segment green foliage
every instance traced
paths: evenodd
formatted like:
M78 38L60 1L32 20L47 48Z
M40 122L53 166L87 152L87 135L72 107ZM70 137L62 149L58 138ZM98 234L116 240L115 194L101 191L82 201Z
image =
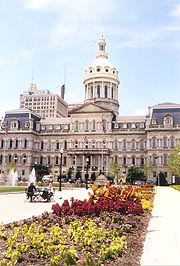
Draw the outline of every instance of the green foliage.
M119 178L121 174L121 170L119 165L115 159L114 159L111 165L110 164L110 169L111 177L115 177L116 176L119 180Z
M151 178L152 174L156 169L157 168L153 166L152 161L148 158L145 163L144 168L144 172L145 176L149 179Z
M176 176L180 176L180 145L178 145L173 149L172 149L170 154L168 158L168 163L167 163L169 171L173 174L172 175Z
M130 184L135 184L133 183L137 180L141 180L144 181L145 179L144 173L139 167L135 166L132 166L128 168L128 172L127 174L126 181L132 183Z
M8 163L5 168L6 168L6 169L8 173L11 169L12 170L16 171L17 167L15 162L12 161Z
M43 176L46 175L50 174L50 167L47 167L47 165L43 165L39 164L37 165L36 163L35 167L36 177L37 177L37 181L41 181Z

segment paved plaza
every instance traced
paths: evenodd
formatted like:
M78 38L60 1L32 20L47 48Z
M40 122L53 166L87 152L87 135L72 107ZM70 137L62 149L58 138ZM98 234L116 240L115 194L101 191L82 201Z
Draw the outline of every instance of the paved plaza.
M141 266L180 266L180 213L179 209L180 199L180 192L177 191L169 187L157 187L154 202L154 207L152 213L152 217L149 224L144 246L144 250L141 259ZM84 199L88 198L88 191L84 188L81 189L77 189L58 191L55 194L54 202L37 202L31 203L27 201L24 193L6 194L0 194L0 206L1 210L0 215L0 221L4 223L8 223L13 221L17 221L22 219L31 217L34 215L39 215L46 211L51 212L52 204L57 202L61 204L66 199L73 197L76 199Z
M32 203L27 200L26 201L26 197L25 193L1 194L0 195L0 222L7 223L20 220L31 217L34 215L39 215L46 211L51 212L52 212L52 204L56 203L56 202L60 204L66 199L70 200L73 196L76 199L80 199L82 200L88 198L88 191L91 191L84 188L81 189L73 189L58 191L56 191L54 197L54 201L48 202L32 202Z

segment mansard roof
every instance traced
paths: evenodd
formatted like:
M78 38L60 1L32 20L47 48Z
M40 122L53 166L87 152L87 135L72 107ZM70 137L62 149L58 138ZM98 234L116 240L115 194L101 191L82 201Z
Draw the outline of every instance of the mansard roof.
M154 119L156 119L157 124L162 125L163 123L164 117L168 114L172 116L174 122L172 123L176 124L180 124L180 105L175 103L162 103L157 105L156 105L152 107L152 114L151 118Z

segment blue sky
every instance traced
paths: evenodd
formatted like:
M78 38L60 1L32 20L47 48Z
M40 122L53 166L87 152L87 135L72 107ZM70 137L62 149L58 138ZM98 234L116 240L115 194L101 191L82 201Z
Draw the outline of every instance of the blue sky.
M0 117L4 116L6 111L19 108L19 96L23 91L27 91L32 79L36 83L39 90L48 89L54 93L60 94L60 88L64 81L66 68L66 88L65 101L70 102L80 102L84 100L83 78L85 69L94 61L98 46L98 40L102 32L106 40L106 50L109 56L109 60L118 68L120 82L119 91L120 115L137 115L146 114L148 107L159 103L168 102L180 103L180 1L173 0L68 0L8 0L0 2L0 84L1 88L0 105Z

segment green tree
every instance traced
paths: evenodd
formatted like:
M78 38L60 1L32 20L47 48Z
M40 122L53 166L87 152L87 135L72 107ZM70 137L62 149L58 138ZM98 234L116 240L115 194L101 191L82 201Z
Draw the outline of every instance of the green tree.
M45 166L47 165L36 164L34 168L35 168L36 175L37 181L41 181L43 176L46 175L48 175L50 173L50 169L49 169L50 167Z
M12 170L16 171L17 167L15 162L12 161L8 163L5 167L8 173L11 169Z
M176 176L176 177L180 176L180 145L178 145L172 150L171 151L171 152L169 156L167 164L168 166L168 168L172 175Z
M153 165L151 160L149 159L151 158L148 158L145 163L144 168L144 173L147 178L147 179L151 179L151 177L153 173L156 169Z
M115 158L110 166L110 177L115 178L113 177L117 177L118 181L119 179L121 174L121 170L119 164L118 164L116 159Z
M126 181L131 183L132 184L136 183L134 182L138 180L142 181L145 181L144 171L142 171L139 167L135 166L132 166L128 168L128 172L127 174Z

